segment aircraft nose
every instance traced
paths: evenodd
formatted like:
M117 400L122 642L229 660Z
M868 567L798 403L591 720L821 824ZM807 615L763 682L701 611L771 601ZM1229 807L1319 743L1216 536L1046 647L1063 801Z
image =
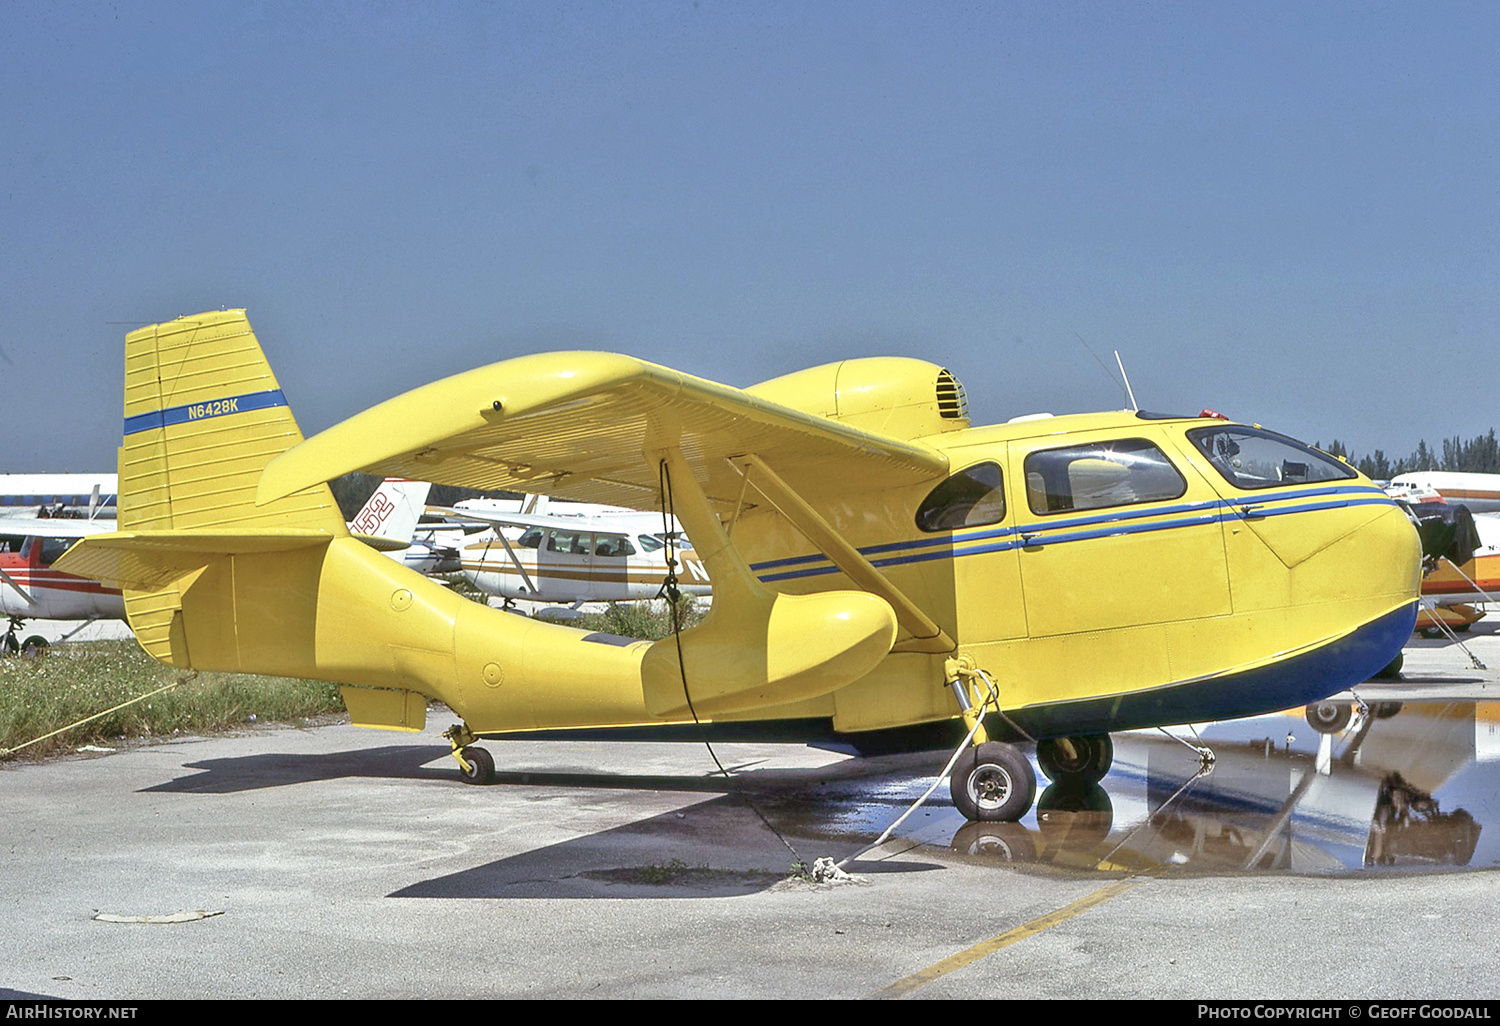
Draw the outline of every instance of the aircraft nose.
M1375 514L1357 527L1335 538L1290 569L1293 604L1310 620L1323 621L1329 633L1356 626L1370 635L1349 667L1350 675L1362 680L1374 675L1398 655L1414 628L1421 583L1421 544L1414 526L1399 506L1374 506ZM1382 624L1381 630L1370 633L1363 625Z

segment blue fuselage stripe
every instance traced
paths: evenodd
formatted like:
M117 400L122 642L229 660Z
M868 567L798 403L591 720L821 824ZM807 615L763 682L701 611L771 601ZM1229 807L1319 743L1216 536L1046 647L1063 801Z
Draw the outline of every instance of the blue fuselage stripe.
M1394 505L1393 501L1380 490L1370 486L1343 486L1295 491L1283 491L1234 499L1205 500L1168 506L1125 510L1010 527L990 527L966 533L869 546L858 549L877 568L1005 551L1029 545L1033 547L1209 525L1228 519L1256 520L1291 514L1366 505ZM764 583L840 573L825 554L815 553L752 564L751 568ZM1305 501L1271 508L1266 504L1296 499Z
M124 421L124 435L128 436L139 432L246 412L287 406L286 398L280 389L276 389L202 402L176 406L126 417Z

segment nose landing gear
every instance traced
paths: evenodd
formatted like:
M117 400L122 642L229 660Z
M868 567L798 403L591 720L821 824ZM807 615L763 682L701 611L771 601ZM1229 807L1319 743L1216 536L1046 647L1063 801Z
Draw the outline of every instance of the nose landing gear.
M29 658L35 658L45 655L49 648L49 640L39 635L33 635L21 640L17 636L24 627L24 621L18 617L11 617L8 628L4 635L0 637L0 655L22 655Z

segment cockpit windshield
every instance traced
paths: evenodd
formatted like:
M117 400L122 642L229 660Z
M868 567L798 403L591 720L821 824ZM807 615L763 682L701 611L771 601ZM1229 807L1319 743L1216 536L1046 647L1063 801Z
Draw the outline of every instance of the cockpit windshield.
M1250 490L1351 479L1358 475L1348 464L1287 437L1258 429L1239 426L1225 426L1194 429L1188 432L1189 439L1227 481L1237 488Z

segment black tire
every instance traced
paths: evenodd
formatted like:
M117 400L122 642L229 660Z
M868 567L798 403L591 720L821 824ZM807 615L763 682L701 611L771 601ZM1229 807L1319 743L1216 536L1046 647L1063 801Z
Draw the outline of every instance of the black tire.
M493 756L485 749L471 746L461 749L460 753L471 769L466 771L460 766L460 775L464 782L477 785L487 785L493 783L495 775L495 767Z
M25 639L20 646L20 655L29 658L39 658L48 654L50 643L45 637L34 635Z
M1113 748L1110 734L1092 735L1044 739L1037 744L1037 762L1044 775L1053 782L1078 785L1098 783L1107 773L1112 764Z
M1375 674L1373 679L1390 680L1399 680L1404 661L1404 653L1398 653L1392 661Z
M19 650L19 643L13 634L8 633L0 636L0 655L15 655Z
M1390 719L1401 712L1403 705L1400 701L1375 702L1371 707L1371 711L1376 719Z
M1036 780L1030 763L1022 753L1011 745L999 742L987 742L978 746L966 749L955 765L950 781L950 790L955 806L969 820L1014 822L1021 819L1030 808L1035 794Z
M1352 707L1349 703L1324 701L1307 705L1305 712L1305 718L1309 725L1320 734L1335 734L1346 728L1352 717Z

